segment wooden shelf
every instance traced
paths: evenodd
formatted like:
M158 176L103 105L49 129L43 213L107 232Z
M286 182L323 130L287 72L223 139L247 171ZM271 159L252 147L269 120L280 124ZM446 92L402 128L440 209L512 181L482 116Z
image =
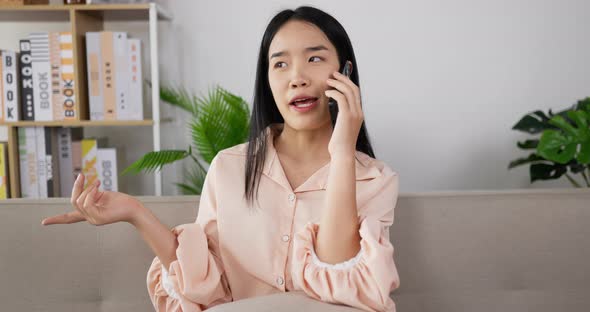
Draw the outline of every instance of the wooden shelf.
M69 121L24 121L0 123L0 126L6 126L8 131L8 155L11 198L20 198L18 140L18 128L38 126L51 127L118 127L151 126L153 131L154 150L160 151L160 124L166 121L160 119L159 108L159 82L157 43L157 22L164 20L171 20L171 15L154 3L144 3L140 4L107 4L61 5L24 5L0 6L0 22L15 21L26 23L41 22L67 22L63 31L70 31L72 35L74 70L74 86L76 119ZM150 73L150 78L156 81L151 93L153 120L125 121L116 120L102 121L95 121L89 120L88 92L85 35L88 31L105 31L105 22L111 21L145 21L150 35L149 42L145 45L149 50L150 67L146 68L145 73ZM156 194L161 196L161 172L154 173Z
M54 127L93 127L116 126L151 126L154 124L153 120L127 120L121 121L117 120L97 121L88 121L85 120L81 121L28 121L8 122L4 122L0 123L0 126L17 127L31 127L35 126Z
M172 20L171 16L167 11L153 3L147 3L143 4L93 4L71 5L10 5L0 6L0 13L5 12L69 12L72 14L75 12L98 12L114 18L121 17L119 13L123 13L126 20L133 19L140 19L149 20L148 11L152 5L156 6L159 21L160 20Z

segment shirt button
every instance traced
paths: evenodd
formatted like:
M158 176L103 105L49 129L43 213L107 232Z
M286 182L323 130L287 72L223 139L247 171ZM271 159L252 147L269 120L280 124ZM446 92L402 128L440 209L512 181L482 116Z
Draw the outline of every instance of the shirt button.
M284 242L288 242L290 238L289 235L283 235L282 237L282 241Z
M277 280L277 284L282 286L284 283L284 279L282 277L278 277Z
M288 200L292 202L293 201L295 200L295 194L289 194L288 199Z

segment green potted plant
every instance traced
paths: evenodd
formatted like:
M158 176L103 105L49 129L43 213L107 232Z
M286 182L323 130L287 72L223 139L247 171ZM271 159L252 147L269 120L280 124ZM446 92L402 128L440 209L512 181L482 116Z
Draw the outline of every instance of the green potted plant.
M164 86L160 90L160 97L164 102L182 109L190 113L190 119L188 123L191 132L192 144L188 146L187 150L164 150L156 152L149 152L124 170L122 176L129 173L150 172L160 170L166 165L188 158L192 160L193 165L184 174L185 183L174 183L184 195L200 195L207 171L193 152L195 148L204 161L209 165L219 151L245 142L249 134L249 119L250 111L247 103L241 97L237 96L218 86L209 89L208 97L198 97L188 93L183 87L177 88Z
M517 142L518 148L526 150L535 150L528 157L516 159L509 164L508 170L522 165L530 164L530 173L531 183L540 180L547 180L556 179L565 176L574 187L590 187L590 97L579 101L570 108L555 114L550 110L547 115L541 111L536 111L528 114L521 118L512 129L535 135L541 134L540 138L528 139L523 142ZM582 182L574 178L574 175L580 175Z

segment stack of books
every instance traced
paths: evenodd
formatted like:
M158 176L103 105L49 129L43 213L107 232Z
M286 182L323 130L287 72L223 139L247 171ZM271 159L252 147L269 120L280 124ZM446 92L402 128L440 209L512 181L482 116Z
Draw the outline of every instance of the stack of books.
M19 41L19 51L0 49L0 122L35 121L56 121L79 120L79 112L76 105L75 86L77 82L74 75L75 67L71 32L36 32ZM141 56L142 47L139 39L129 38L126 32L104 32L86 32L86 58L88 85L88 102L91 120L143 120L143 84Z
M141 40L129 38L126 32L116 32L104 31L102 32L86 32L86 49L90 114L90 120L143 120L143 100L141 54Z
M20 51L0 50L2 81L0 87L2 98L0 102L0 121L7 122L15 122L20 120L33 121L76 120L78 114L75 103L75 84L72 37L71 32L36 32L19 41Z
M86 176L84 188L98 179L102 182L99 190L118 191L117 166L117 152L115 148L106 148L106 138L82 138L82 128L23 127L18 129L20 173L20 183L22 198L70 197L75 179L80 172Z

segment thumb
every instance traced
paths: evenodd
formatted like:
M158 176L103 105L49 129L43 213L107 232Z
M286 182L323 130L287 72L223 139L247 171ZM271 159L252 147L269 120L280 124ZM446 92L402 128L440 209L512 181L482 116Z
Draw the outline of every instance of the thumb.
M80 222L86 220L84 216L78 211L77 210L68 213L51 217L46 218L42 220L41 224L43 225L62 224L68 224Z

